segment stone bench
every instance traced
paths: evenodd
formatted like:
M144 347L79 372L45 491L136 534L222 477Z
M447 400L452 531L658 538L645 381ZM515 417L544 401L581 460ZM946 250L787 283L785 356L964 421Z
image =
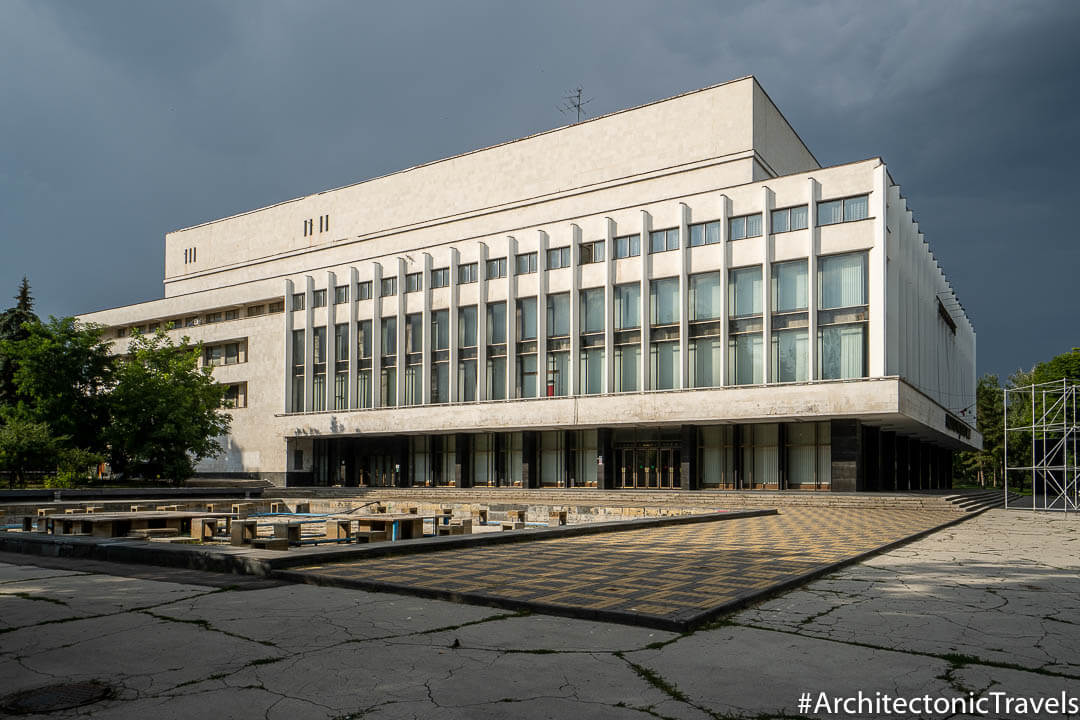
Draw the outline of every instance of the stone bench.
M279 537L273 537L271 538L256 538L252 540L251 545L254 549L261 549L277 551L289 551L290 543L287 538Z
M386 531L361 530L355 534L355 542L360 543L369 543L386 541L387 538Z

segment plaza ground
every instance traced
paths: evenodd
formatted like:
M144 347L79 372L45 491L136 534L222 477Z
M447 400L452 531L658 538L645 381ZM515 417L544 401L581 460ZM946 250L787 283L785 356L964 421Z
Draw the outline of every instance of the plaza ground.
M682 718L795 716L802 692L953 696L997 690L1039 697L1080 693L1080 649L1075 642L1080 607L1080 523L1072 517L993 510L751 606L691 634L488 608L414 597L181 570L2 555L0 569L0 686L7 692L54 683L98 679L116 688L111 699L47 717L137 718L244 717L287 718L501 718L505 717Z

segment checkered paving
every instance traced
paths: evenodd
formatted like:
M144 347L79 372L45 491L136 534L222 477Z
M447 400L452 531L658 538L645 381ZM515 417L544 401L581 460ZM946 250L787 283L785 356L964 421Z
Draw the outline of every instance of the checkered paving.
M549 607L618 613L680 622L844 560L956 519L956 513L883 509L809 508L784 510L782 514L643 529L362 560L297 569L333 580L385 583L389 589L402 586L470 596L474 599L506 600Z

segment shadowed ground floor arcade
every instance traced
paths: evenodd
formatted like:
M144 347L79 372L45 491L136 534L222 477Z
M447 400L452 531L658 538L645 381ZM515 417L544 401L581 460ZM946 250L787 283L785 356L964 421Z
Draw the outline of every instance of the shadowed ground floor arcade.
M288 486L398 487L479 487L721 490L900 491L951 487L952 450L924 439L909 437L849 418L808 422L530 430L506 432L427 434L362 435L287 438L290 464Z

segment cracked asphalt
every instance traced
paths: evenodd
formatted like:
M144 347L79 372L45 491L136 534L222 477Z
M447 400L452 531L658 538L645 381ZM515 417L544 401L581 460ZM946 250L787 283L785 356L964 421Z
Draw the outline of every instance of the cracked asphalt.
M112 698L76 709L34 717L65 718L384 718L667 718L798 717L796 702L802 692L953 696L996 690L1039 697L1080 693L1080 519L994 510L752 606L698 631L683 635L640 627L517 613L427 599L187 571L7 555L0 556L0 695L59 682L98 679L116 687Z

